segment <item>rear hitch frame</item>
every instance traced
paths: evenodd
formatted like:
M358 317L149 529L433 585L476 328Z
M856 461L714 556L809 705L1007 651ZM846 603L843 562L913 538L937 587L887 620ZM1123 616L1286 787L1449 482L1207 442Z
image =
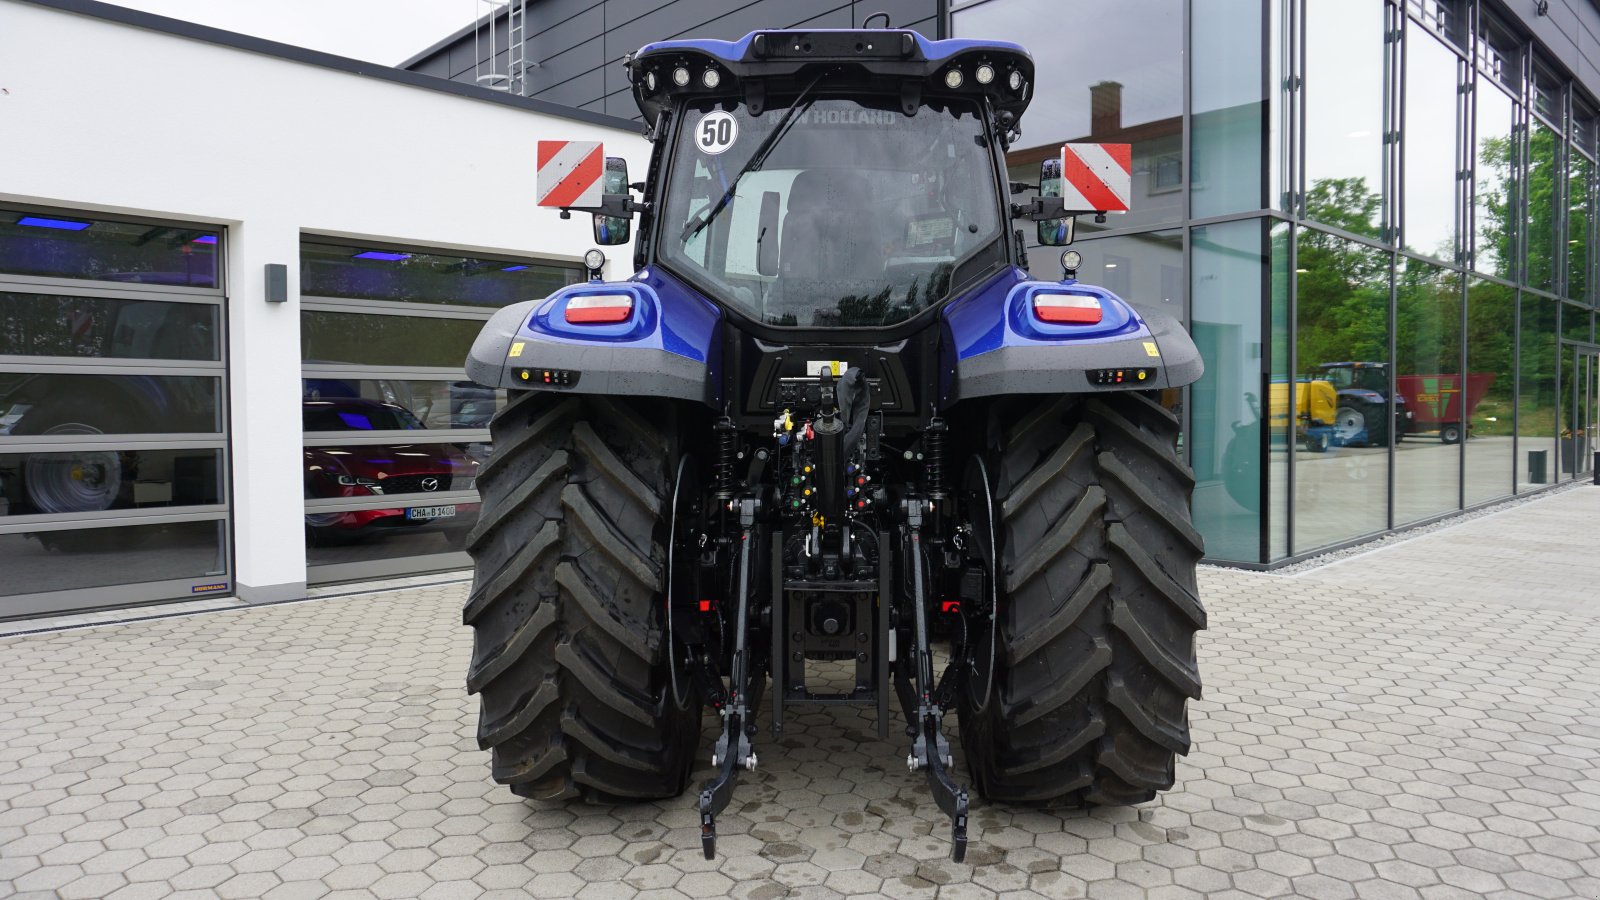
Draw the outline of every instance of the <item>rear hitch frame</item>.
M713 752L713 763L717 768L717 774L701 786L698 802L701 824L702 851L706 860L715 859L717 837L715 817L729 804L741 767L753 771L758 761L751 747L748 723L752 720L749 648L747 644L752 570L757 532L756 521L762 506L757 498L745 495L736 501L739 520L740 536L734 640L729 676L729 693L720 711L724 727Z

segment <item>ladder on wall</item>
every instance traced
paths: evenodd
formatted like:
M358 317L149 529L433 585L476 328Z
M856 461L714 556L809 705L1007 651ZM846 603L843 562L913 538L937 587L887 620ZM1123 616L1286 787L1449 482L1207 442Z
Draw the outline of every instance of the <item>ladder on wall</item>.
M528 64L526 54L526 30L527 0L472 0L476 27L474 33L474 83L491 89L526 97L528 91L526 74L529 68L537 67L537 63ZM507 60L504 72L500 71L499 56L503 29L504 33ZM489 4L488 15L480 17L476 14L481 4ZM488 43L488 56L483 55L485 35ZM506 20L502 29L502 17Z

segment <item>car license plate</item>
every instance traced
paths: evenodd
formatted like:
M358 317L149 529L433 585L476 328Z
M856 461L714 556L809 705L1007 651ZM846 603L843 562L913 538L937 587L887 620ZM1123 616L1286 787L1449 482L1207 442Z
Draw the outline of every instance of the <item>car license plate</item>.
M453 504L448 506L416 507L407 509L406 518L410 520L421 520L454 517L456 513L456 508Z

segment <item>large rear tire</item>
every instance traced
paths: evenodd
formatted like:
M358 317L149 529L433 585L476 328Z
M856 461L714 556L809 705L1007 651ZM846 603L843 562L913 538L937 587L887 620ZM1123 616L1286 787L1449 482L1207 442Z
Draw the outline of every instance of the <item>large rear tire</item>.
M1190 748L1185 702L1202 691L1193 640L1207 620L1197 594L1196 565L1202 554L1202 540L1189 521L1193 474L1176 456L1177 420L1170 412L1142 394L1047 400L1028 410L997 410L990 430L995 449L995 518L998 544L1000 645L993 699L981 710L967 699L959 707L962 741L974 781L986 797L998 802L1055 806L1122 805L1146 801L1175 783L1175 757Z
M699 737L700 712L697 700L673 701L662 603L666 568L666 527L677 441L671 415L656 405L652 421L627 400L521 393L490 423L495 452L477 477L483 508L466 544L475 564L475 580L463 617L476 633L467 690L481 695L478 745L492 751L492 776L521 796L542 799L581 798L601 802L673 797L687 786Z

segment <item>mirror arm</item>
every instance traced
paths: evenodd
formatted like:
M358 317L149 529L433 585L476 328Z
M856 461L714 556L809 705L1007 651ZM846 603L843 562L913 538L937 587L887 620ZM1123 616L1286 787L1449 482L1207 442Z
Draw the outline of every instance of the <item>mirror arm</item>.
M1067 209L1061 197L1037 197L1028 202L1011 204L1011 215L1013 219L1025 219L1033 221L1043 221L1091 214L1095 214L1097 222L1103 222L1104 212L1093 210L1077 210Z
M569 219L572 212L589 213L618 218L630 218L638 213L651 211L652 207L648 201L636 201L628 194L605 194L600 205L580 207L562 207L560 213L561 219Z

